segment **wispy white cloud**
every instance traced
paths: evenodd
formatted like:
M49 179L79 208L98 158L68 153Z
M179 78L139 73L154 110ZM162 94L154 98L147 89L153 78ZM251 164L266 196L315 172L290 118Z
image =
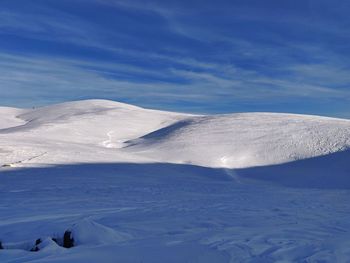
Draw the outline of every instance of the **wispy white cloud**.
M59 101L63 98L74 99L89 97L102 97L130 101L146 106L151 101L162 101L166 108L166 103L175 100L185 102L195 101L199 103L215 103L219 101L236 101L245 100L258 103L267 99L277 99L281 100L292 97L298 98L346 98L350 99L350 89L339 90L323 85L317 85L305 82L297 82L293 79L283 79L269 78L258 73L235 68L228 70L223 66L213 64L210 68L206 64L207 71L190 71L172 68L165 68L159 72L139 67L114 63L105 63L93 61L51 58L47 57L37 58L0 54L0 89L2 96L10 101L15 97L23 101L27 100L27 106L35 96L37 101L47 101L48 93L53 103ZM180 84L165 80L160 81L156 78L164 75L171 76L184 82ZM146 81L136 81L138 73L150 78ZM302 68L302 64L295 71L297 72ZM132 77L125 77L121 72Z
M69 37L71 36L84 37L84 29L86 28L87 24L65 13L61 13L59 12L54 15L50 14L52 11L48 9L46 13L34 14L29 13L25 14L5 9L0 11L0 30L9 30L14 29L19 31L10 31L14 34L24 34L28 33L32 34L35 33L42 34L41 37L43 38L56 37ZM30 35L33 37L39 37L39 35ZM76 25L74 27L71 25ZM86 33L85 36L86 39Z
M4 9L0 11L0 35L4 33L6 34L15 35L30 39L43 40L54 43L62 43L76 45L74 46L89 48L111 52L121 53L126 52L122 49L117 47L105 39L127 39L131 36L121 32L116 32L110 28L104 28L90 21L74 15L67 12L59 11L55 9L40 7L40 12L34 13L29 12L27 13L19 12L15 10L10 10Z

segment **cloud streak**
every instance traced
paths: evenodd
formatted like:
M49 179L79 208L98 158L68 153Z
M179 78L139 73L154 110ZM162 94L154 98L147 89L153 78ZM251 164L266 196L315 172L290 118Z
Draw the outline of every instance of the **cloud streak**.
M3 98L9 102L15 98L19 101L28 101L25 106L30 106L34 97L38 104L57 102L63 98L76 99L93 97L108 98L144 105L150 105L154 102L162 101L163 107L167 108L166 104L175 101L190 104L192 100L204 105L208 103L247 101L251 103L261 103L267 99L282 100L288 100L292 97L297 98L313 98L324 99L335 98L350 99L350 89L339 90L312 84L296 83L294 79L277 79L259 75L259 73L235 68L228 69L223 66L214 64L209 67L206 63L204 68L198 62L199 72L172 68L166 68L161 71L154 71L135 66L113 63L105 63L94 61L58 59L48 57L38 58L0 54L0 69L2 73L0 77L0 88ZM158 80L166 75L169 79ZM300 70L303 66L299 66L296 71ZM50 101L46 100L50 93ZM144 81L139 80L141 75ZM191 61L191 66L195 63Z

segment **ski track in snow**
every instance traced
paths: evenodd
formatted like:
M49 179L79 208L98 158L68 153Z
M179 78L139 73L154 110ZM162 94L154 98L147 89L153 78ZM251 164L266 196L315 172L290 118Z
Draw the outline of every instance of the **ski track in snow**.
M198 116L149 110L110 101L91 100L65 103L32 110L0 108L0 164L5 166L0 168L0 241L5 249L0 251L0 262L231 262L350 262L350 163L350 121L315 116L257 113L210 116ZM68 250L59 246L48 237L61 238L67 228L75 235L77 246ZM39 252L29 252L39 237L43 240Z

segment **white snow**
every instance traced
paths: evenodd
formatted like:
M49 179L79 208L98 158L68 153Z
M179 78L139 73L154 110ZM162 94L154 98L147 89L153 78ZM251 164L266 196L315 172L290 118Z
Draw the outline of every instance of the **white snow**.
M247 113L203 116L150 110L121 103L103 100L88 100L64 103L35 109L0 108L0 240L5 249L0 250L0 262L346 262L350 261L349 236L350 190L350 120L316 116L270 113ZM51 239L62 240L65 230L71 230L76 247L65 249ZM38 252L29 252L39 237L41 241Z
M0 107L0 121L1 119L0 125L0 129L4 129L13 127L18 126L25 123L25 121L17 117L22 111L23 110L13 108L5 107Z
M211 167L242 168L269 165L282 163L324 155L345 150L350 148L350 121L323 117L286 114L266 113L246 113L244 114L232 114L215 116L193 117L180 121L130 142L132 150L139 151L144 155L151 156L157 161L182 162Z

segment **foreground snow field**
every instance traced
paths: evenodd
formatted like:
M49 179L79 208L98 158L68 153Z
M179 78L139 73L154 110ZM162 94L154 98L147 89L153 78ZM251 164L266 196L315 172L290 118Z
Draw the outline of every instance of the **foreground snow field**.
M200 116L149 110L116 102L100 100L89 100L61 104L30 110L7 108L0 108L0 239L1 243L0 262L350 262L350 121L316 116L268 113L253 113ZM74 248L61 247L65 231L70 231L74 241ZM41 241L37 246L38 252L32 252L37 239Z

